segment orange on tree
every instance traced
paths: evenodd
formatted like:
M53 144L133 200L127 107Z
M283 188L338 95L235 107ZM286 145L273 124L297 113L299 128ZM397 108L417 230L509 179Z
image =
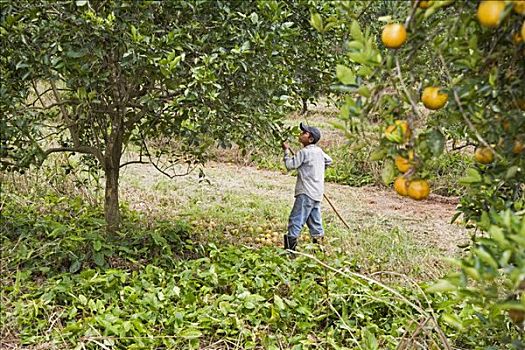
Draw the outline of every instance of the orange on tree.
M475 160L480 163L483 164L489 164L493 162L494 158L494 154L492 150L488 147L480 147L476 149L475 154Z
M395 160L395 164L398 170L402 173L404 173L408 171L411 167L411 163L409 159L405 158L400 155L396 155Z
M512 36L512 42L517 45L521 43L523 40L523 39L520 32L514 32Z
M428 0L423 0L419 2L419 7L423 9L428 9L426 8L430 7L430 1Z
M491 28L495 28L499 26L503 12L505 8L505 2L500 0L485 0L480 2L477 12L477 16L479 21L481 25Z
M516 100L517 105L521 110L525 111L525 98L520 98Z
M514 0L514 4L513 8L515 12L521 15L525 15L525 0Z
M502 126L504 131L509 131L510 129L510 121L508 119L504 119L502 122Z
M402 46L405 42L407 38L407 33L405 28L403 24L396 23L392 23L386 25L383 29L381 39L384 45L389 48L396 49Z
M410 181L403 176L400 176L395 179L394 184L394 188L397 193L402 196L407 196L408 194L408 189Z
M413 199L418 200L427 199L430 193L430 187L427 181L422 179L419 180L414 180L409 183L408 190L408 196Z
M525 312L521 311L523 310L513 309L509 309L507 312L509 316L513 323L517 325L521 325L525 320Z
M418 2L418 7L422 9L426 9L430 7L431 3L431 1L429 0L422 0ZM412 4L413 5L414 1L415 3L415 0L411 0Z
M446 103L448 99L448 95L445 93L440 93L440 87L426 87L423 92L421 99L426 108L433 110L441 109Z
M411 132L410 128L406 120L395 120L394 124L388 126L385 131L385 136L389 141L397 143L401 143L406 142L410 138Z
M512 152L517 155L518 154L522 153L525 149L525 144L520 140L515 140L514 144L513 145Z

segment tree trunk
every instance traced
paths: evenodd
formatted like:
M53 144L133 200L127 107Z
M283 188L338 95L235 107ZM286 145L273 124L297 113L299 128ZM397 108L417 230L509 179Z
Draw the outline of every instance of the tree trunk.
M106 231L109 233L115 233L119 228L120 224L119 201L118 191L119 175L119 169L118 165L115 167L106 167L105 172L106 181L105 188L105 205L104 205L106 225ZM108 163L106 160L106 164Z
M112 135L112 141L108 145L105 156L104 168L106 180L105 189L105 203L104 208L105 212L106 228L107 233L114 233L119 229L120 225L119 198L119 182L120 162L122 146L122 134L119 127L118 131Z

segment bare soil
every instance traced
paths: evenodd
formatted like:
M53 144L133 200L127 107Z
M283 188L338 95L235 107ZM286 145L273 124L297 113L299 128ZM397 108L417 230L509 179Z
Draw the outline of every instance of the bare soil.
M221 200L224 194L231 193L248 198L259 198L292 208L295 177L281 172L262 170L252 167L221 163L208 163L204 169L208 182L199 182L197 171L185 177L178 177L170 180L148 165L131 165L125 168L122 175L122 195L136 210L156 211L156 207L168 200L171 204L175 215L197 194L203 205L208 205L212 202ZM416 201L397 195L392 189L373 187L353 187L331 183L327 183L325 193L343 218L356 233L367 227L380 225L384 227L399 227L411 233L416 241L426 247L433 247L441 251L446 256L456 256L460 251L458 246L468 241L467 230L450 222L457 204L458 199L431 194L427 200ZM338 219L326 199L323 203L325 222L343 227L343 223ZM164 187L158 185L165 183Z

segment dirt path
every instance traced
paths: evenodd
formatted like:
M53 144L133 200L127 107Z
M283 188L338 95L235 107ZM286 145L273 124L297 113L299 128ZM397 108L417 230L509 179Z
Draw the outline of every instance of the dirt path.
M204 169L208 182L199 182L198 173L194 172L188 176L169 179L155 170L152 166L134 165L126 167L122 174L122 196L137 210L154 210L156 206L168 203L175 204L174 211L183 207L197 198L204 205L224 200L225 194L235 194L244 198L259 198L288 208L292 206L295 177L283 173L223 163L208 163ZM409 232L418 243L425 247L434 247L447 256L453 256L459 252L457 245L468 241L467 231L458 226L449 223L455 212L456 200L431 194L427 201L415 201L398 196L394 191L372 187L362 187L358 188L329 183L326 187L326 193L343 217L355 232L361 232L364 228L379 225L386 228L399 227ZM325 222L343 226L325 200L324 203Z

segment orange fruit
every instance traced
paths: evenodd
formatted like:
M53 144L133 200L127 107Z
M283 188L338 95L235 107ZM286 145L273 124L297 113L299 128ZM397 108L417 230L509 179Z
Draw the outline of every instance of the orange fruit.
M441 88L439 87L426 87L423 92L421 99L426 108L433 110L441 109L446 103L448 99L448 94L439 92Z
M525 320L525 312L524 312L521 310L514 309L511 309L507 310L509 317L513 322L513 323L517 325L521 325Z
M407 196L408 194L409 180L407 180L404 176L400 176L395 179L394 184L394 188L397 193L402 196Z
M513 8L515 12L521 15L525 15L525 0L515 0Z
M394 124L388 126L385 131L385 136L389 141L397 143L401 143L406 142L410 138L411 132L407 120L395 120Z
M525 41L525 20L522 25L521 31L521 35L522 39L524 39Z
M395 23L387 24L384 28L382 32L381 39L384 45L389 48L396 49L402 46L405 42L407 38L407 33L405 28L403 24Z
M492 150L490 148L486 147L480 147L476 149L475 154L475 160L480 163L483 164L489 164L493 162L494 158L494 154Z
M501 19L502 14L505 8L505 2L500 0L486 0L481 2L477 11L477 16L479 21L481 25L491 28L495 28L499 26Z
M509 131L510 129L510 121L508 119L504 119L502 122L502 126L504 131Z
M513 153L517 155L518 154L522 153L525 149L525 144L520 140L515 140L512 150Z
M395 160L395 164L397 168L401 173L405 173L406 172L411 168L411 164L409 160L410 159L405 158L400 155L396 155Z
M419 8L423 9L427 9L431 5L431 1L429 0L421 0L418 5ZM415 0L411 0L412 4L416 1Z
M522 36L521 36L520 32L514 32L512 36L512 42L516 45L520 44L523 40Z
M517 102L516 100L518 106L521 110L525 111L525 98L519 98L518 100L517 98Z
M413 199L418 200L427 199L430 193L430 187L427 181L425 180L419 179L421 180L417 180L411 181L408 187L408 196Z
M426 1L424 0L419 2L419 8L426 9L429 7L430 7L430 1L426 0Z

